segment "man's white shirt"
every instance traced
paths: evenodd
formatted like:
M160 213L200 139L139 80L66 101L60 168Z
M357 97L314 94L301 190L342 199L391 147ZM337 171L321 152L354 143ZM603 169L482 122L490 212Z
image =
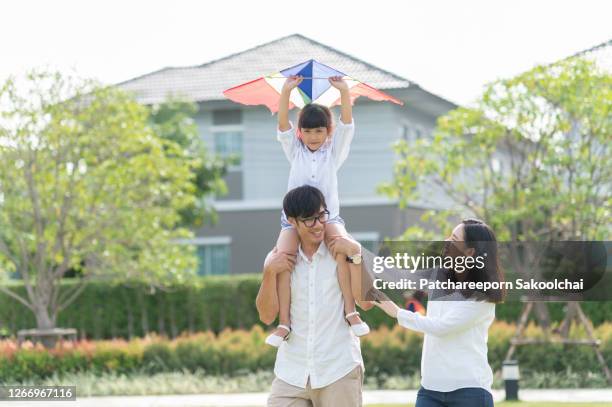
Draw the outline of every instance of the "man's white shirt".
M300 246L296 264L291 276L291 332L287 340L282 343L277 353L274 372L278 378L292 385L305 388L309 377L311 389L322 388L340 379L359 365L364 369L359 338L354 335L344 317L344 302L337 278L337 264L325 244L321 243L317 251L310 262Z

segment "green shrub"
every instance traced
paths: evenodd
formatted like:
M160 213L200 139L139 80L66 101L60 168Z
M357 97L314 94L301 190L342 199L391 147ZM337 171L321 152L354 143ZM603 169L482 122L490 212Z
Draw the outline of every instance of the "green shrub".
M248 331L226 329L217 334L209 332L181 336L173 339L155 336L131 340L79 341L74 344L67 343L49 351L26 342L20 350L12 340L0 341L0 383L20 382L78 373L99 375L112 374L120 375L149 374L168 372L197 372L215 376L219 375L238 376L249 372L272 371L277 350L263 343L266 333L261 327L257 326ZM368 374L382 384L390 377L399 376L413 377L419 373L422 347L422 335L395 325L392 329L381 327L361 339L361 349ZM554 381L550 375L536 376L541 373L554 372L570 372L574 375L590 375L601 371L591 347L553 344L519 346L516 353L522 374ZM494 323L489 331L489 361L494 370L499 370L509 346L509 342L516 327L503 321ZM608 364L612 363L612 322L598 326L595 333L602 341L602 349ZM530 337L542 336L542 330L530 324L525 333ZM570 334L574 337L584 334L574 326Z
M245 274L229 276L202 276L195 285L177 285L162 291L158 290L153 292L144 284L134 283L128 286L111 284L106 282L92 282L75 302L58 316L58 326L77 328L80 338L99 339L143 337L152 333L176 337L185 332L211 331L217 334L226 328L237 329L249 329L256 325L263 326L260 322L254 305L260 282L260 274ZM15 334L20 329L33 328L36 324L32 312L5 294L0 293L0 331ZM612 302L582 302L582 308L596 326L606 322L612 312ZM521 303L509 303L496 306L496 320L513 323L517 321L522 308ZM362 314L372 329L384 326L391 328L395 323L379 309L375 308ZM563 319L563 303L550 303L549 307L553 323ZM10 288L25 296L24 287L18 282L12 282ZM75 285L75 281L67 280L61 283L68 287Z

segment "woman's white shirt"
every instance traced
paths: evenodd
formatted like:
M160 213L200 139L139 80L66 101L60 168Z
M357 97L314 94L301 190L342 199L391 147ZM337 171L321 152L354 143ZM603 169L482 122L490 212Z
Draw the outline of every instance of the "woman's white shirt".
M429 390L447 392L466 387L478 387L491 391L493 376L487 357L488 330L495 317L495 304L484 302L448 298L427 301L427 316L401 309L398 313L398 321L401 326L425 334L421 362L422 386ZM453 293L460 297L460 293Z

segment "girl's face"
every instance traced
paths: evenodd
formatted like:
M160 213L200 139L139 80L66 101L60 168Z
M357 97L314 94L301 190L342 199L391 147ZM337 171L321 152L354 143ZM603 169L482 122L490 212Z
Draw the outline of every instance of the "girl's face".
M325 127L319 127L315 128L300 128L302 142L312 151L317 151L323 144L326 140L329 135L329 130Z

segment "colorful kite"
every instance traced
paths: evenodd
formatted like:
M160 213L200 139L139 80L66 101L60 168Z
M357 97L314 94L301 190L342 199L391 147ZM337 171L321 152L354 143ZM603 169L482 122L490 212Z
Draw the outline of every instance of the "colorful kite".
M362 82L347 76L343 73L312 59L307 61L273 74L227 89L223 93L226 97L235 102L246 105L266 105L272 113L277 112L280 92L287 77L294 75L302 76L303 80L298 87L293 90L290 97L290 109L295 107L301 108L308 103L315 103L330 107L340 104L340 92L329 83L328 78L335 76L342 76L348 85L352 104L361 95L377 101L388 101L403 106L403 102Z

